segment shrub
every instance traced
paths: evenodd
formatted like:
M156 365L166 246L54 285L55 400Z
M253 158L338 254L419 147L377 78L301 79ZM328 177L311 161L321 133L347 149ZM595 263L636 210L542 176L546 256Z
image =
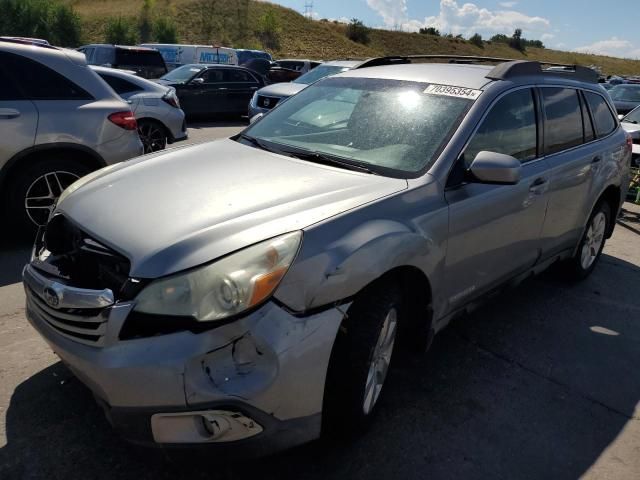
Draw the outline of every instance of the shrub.
M159 43L179 43L178 35L176 26L172 20L165 17L161 17L156 19L153 25L153 36L155 40Z
M439 30L434 27L429 27L425 28L420 28L419 31L420 34L424 34L436 36L440 36L440 34Z
M483 40L481 35L477 33L474 34L474 35L469 38L469 42L474 45L478 47L483 48L484 46Z
M152 32L152 9L154 0L144 0L141 8L140 15L138 21L138 31L140 42L145 43L150 41Z
M276 50L279 48L279 38L281 29L278 18L273 10L269 9L259 20L257 35L265 48Z
M75 47L82 43L81 39L82 33L80 19L71 6L64 4L57 0L0 0L0 34L4 35L42 38L48 40L51 44L68 47Z
M364 44L368 44L370 40L369 37L369 28L365 26L363 22L353 17L348 25L345 32L346 36L351 40L358 43Z
M122 17L112 17L107 20L105 27L105 42L110 44L133 45L137 43L137 39L135 29L133 24L129 19Z

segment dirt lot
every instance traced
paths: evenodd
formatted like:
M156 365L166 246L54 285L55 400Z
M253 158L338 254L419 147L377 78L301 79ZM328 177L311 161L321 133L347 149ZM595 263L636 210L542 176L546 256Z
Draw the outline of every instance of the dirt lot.
M640 376L636 370L640 364L640 209L626 203L625 220L617 228L594 275L579 285L568 285L549 273L525 283L517 289L498 297L473 314L456 321L438 337L430 353L393 372L381 401L381 409L373 426L359 438L311 444L269 459L231 464L213 455L187 455L169 458L160 451L137 449L121 441L112 431L87 389L71 376L24 319L24 296L19 280L21 267L28 256L28 247L10 246L0 251L0 479L160 479L171 478L262 479L427 478L440 479L481 478L502 479L577 478L640 479ZM238 126L205 125L192 135L192 140L211 138L239 130Z

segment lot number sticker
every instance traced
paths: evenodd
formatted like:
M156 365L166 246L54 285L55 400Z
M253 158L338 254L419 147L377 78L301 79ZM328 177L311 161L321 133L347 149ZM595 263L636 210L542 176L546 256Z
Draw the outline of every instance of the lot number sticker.
M425 94L440 95L461 98L465 98L475 100L479 97L482 92L481 90L470 89L468 88L444 85L430 84L424 92Z

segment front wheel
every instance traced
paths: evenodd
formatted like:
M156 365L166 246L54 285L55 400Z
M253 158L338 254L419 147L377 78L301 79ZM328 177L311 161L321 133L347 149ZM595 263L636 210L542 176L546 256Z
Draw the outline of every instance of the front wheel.
M402 299L399 291L394 285L382 284L371 289L363 295L359 296L349 310L337 336L332 353L327 377L323 418L324 428L330 431L356 430L365 426L373 416L387 378L394 350L402 310Z
M586 278L594 269L600 257L605 244L607 232L611 221L611 209L608 203L604 202L600 202L593 211L589 219L587 226L574 257L567 262L567 272L572 279L579 280Z

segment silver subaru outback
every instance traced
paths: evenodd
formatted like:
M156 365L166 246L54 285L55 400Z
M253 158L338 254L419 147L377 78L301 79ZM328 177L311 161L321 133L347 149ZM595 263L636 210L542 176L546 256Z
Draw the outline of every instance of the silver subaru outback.
M271 452L315 439L329 427L356 428L372 419L392 363L401 359L398 351L426 350L437 332L488 294L559 263L577 280L593 272L626 193L631 143L617 121L614 109L592 70L546 71L536 62L515 61L490 65L430 63L361 69L324 79L298 93L233 138L144 157L90 174L69 187L62 195L24 273L28 319L75 374L91 389L116 429L133 442L171 446L199 443L242 452Z

